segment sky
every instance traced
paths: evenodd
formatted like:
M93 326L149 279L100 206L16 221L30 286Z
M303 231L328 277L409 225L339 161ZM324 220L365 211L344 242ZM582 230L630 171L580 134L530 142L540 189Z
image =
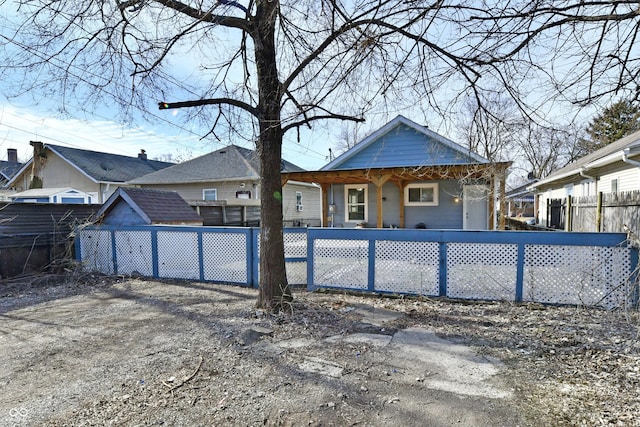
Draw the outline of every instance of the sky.
M30 159L32 155L31 141L39 141L50 144L135 157L141 149L145 150L150 159L168 160L166 155L171 154L174 160L184 160L196 157L221 148L232 143L251 148L245 141L219 141L211 139L201 140L206 133L207 129L188 129L177 124L179 111L166 112L167 115L174 115L173 120L168 120L158 124L147 124L131 127L100 117L95 116L82 119L60 117L44 108L37 105L26 105L18 106L3 97L0 101L0 160L7 160L7 149L17 149L19 161L24 162ZM332 142L326 141L326 133L321 139L309 134L302 143L287 141L283 148L283 157L303 168L310 170L318 169L328 162L328 148Z

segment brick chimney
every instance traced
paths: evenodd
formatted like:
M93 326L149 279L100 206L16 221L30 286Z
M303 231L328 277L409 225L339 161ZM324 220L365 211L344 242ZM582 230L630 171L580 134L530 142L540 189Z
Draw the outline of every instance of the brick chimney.
M13 162L17 163L18 162L17 155L17 149L13 148L8 148L7 151L7 156L8 162Z
M46 155L44 151L44 144L39 141L30 141L30 144L33 148L32 175L32 180L29 187L30 189L37 188L43 188L43 184L41 174L42 168L46 159Z
M138 153L138 158L142 160L147 160L147 155L145 150L143 149L141 149L139 155Z

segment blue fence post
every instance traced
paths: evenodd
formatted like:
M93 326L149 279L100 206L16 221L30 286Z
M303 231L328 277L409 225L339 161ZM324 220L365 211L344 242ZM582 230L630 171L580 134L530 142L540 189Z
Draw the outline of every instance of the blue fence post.
M307 265L307 291L315 291L314 282L314 277L313 273L314 269L314 241L313 230L307 229Z
M254 228L252 226L247 234L247 245L248 263L247 267L250 274L248 282L249 285L255 288L259 288L259 269L260 257L259 248L260 228Z
M525 250L525 245L522 243L518 243L517 262L516 279L515 298L515 302L522 302L523 295L524 277Z
M439 242L439 296L446 297L447 293L447 242Z
M205 279L204 266L204 262L203 239L203 230L199 230L197 231L198 241L197 240L198 248L198 257L199 271L199 275L200 281L204 281Z
M376 240L371 237L368 241L368 290L372 292L375 291L375 259L376 255L375 246Z
M159 278L159 260L158 245L157 230L152 228L151 233L151 239L152 261L152 274L154 278Z
M115 229L111 229L110 231L111 241L112 258L113 268L114 274L117 275L118 273L117 252L116 237L116 233Z

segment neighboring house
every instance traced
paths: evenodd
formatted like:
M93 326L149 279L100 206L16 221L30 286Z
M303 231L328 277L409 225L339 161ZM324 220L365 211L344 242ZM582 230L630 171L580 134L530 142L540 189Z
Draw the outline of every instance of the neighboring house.
M23 166L17 159L17 150L10 147L7 151L7 161L0 161L0 201L7 201L9 200L8 196L14 192L6 187L8 183Z
M492 163L462 146L402 116L398 116L318 171L283 173L283 179L319 183L323 192L323 225L331 227L384 227L450 229L494 229L496 221L495 212L496 188L500 195L499 200L504 201L505 175L510 162ZM499 228L505 228L502 220Z
M175 192L141 188L127 187L119 187L102 206L96 214L99 222L109 225L155 225L159 224L176 225L192 225L203 226L203 220L188 203Z
M524 184L510 190L506 194L506 200L507 208L506 213L508 217L525 218L535 218L535 193L528 188L534 183L532 182L528 183Z
M175 191L191 205L195 207L197 211L205 220L205 225L258 225L260 213L260 160L256 151L233 145L229 146L193 159L135 179L129 180L127 184L141 187ZM286 226L320 225L320 190L317 185L291 181L283 186L283 218ZM283 172L304 171L298 166L283 160L281 166Z
M71 188L77 191L85 193L91 196L91 202L101 204L120 186L124 186L126 181L160 170L173 165L173 163L162 162L147 159L147 155L143 149L137 157L132 157L72 148L46 144L39 142L30 142L34 149L34 155L9 181L6 186L14 191L19 192L34 189L56 189Z
M553 218L552 212L554 203L570 196L577 197L596 196L600 193L618 193L640 190L640 131L627 136L583 157L529 186L529 189L535 192L537 197L538 221L541 226L552 226Z

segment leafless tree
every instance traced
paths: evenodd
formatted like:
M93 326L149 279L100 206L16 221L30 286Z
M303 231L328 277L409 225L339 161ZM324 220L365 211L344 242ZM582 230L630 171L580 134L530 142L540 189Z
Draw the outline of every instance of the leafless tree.
M581 139L578 130L571 126L566 126L563 128L551 128L538 125L532 122L528 122L516 136L516 140L518 152L521 153L525 162L525 166L534 178L544 178L556 169L563 167L577 158L579 151L579 146Z
M510 160L516 147L515 137L522 127L523 119L511 98L503 96L500 92L489 92L484 95L484 99L480 103L476 97L469 97L462 103L461 112L457 120L458 130L462 141L465 141L469 150L479 154L491 162Z
M127 112L150 109L151 98L163 109L190 107L189 117L207 122L211 137L219 138L225 129L256 143L261 159L262 242L260 307L279 310L291 296L284 267L280 170L283 135L326 119L362 121L369 111L383 104L396 111L420 103L421 107L445 115L456 109L459 101L471 96L482 106L485 92L501 90L526 116L559 94L575 103L585 103L602 96L625 91L638 97L638 52L634 48L640 22L637 1L534 1L526 0L456 2L411 0L196 0L87 0L4 0L2 4L14 6L23 19L13 26L13 14L2 16L2 75L7 88L17 93L38 93L57 100L62 110L116 102ZM543 97L533 98L529 94L544 85Z

